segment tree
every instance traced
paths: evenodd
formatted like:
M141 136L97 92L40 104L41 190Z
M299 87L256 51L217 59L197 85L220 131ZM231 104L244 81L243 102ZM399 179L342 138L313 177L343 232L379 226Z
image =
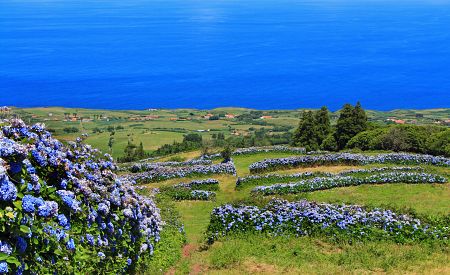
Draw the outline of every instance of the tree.
M314 114L315 118L316 126L316 130L315 130L317 137L317 144L322 144L322 143L326 137L327 137L331 130L330 120L328 111L327 107L324 106Z
M349 104L345 104L342 109L339 116L336 127L335 138L339 149L343 149L346 145L350 139L359 133L367 129L367 117L359 102L358 102L355 107Z
M354 128L357 133L367 130L368 124L367 120L367 116L359 101L358 101L356 105L355 105L353 117L354 117Z
M232 150L230 146L226 146L222 152L221 153L222 158L224 159L223 162L226 163L224 162L229 162L231 160L232 154Z
M427 153L433 154L437 155L450 156L450 129L447 129L447 130L439 132L433 134L427 139L426 146Z
M112 148L114 143L114 139L113 136L110 136L108 143L108 147L109 147L110 154L112 154Z
M302 118L299 124L299 126L294 135L293 142L293 146L302 146L309 150L317 150L319 145L318 146L317 139L316 126L315 117L311 111L304 111L302 114Z
M134 158L139 159L140 159L144 158L146 154L145 153L143 146L143 144L141 141L140 143L136 150Z

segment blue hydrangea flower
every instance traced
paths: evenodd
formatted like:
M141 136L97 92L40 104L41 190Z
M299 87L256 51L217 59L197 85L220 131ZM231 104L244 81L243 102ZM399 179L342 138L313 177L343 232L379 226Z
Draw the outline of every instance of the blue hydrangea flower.
M27 242L24 238L20 237L18 237L16 243L17 251L18 249L19 253L24 253L27 247Z
M9 272L8 265L5 261L1 261L3 262L0 262L0 274L5 274Z
M5 241L1 241L0 239L0 252L9 255L11 254L13 250L12 246Z
M65 228L70 227L69 222L67 218L64 214L61 214L57 216L58 220L58 224L63 227Z
M75 244L73 239L71 238L67 243L66 245L67 249L71 250L75 250Z
M56 215L58 211L58 205L56 202L52 201L44 201L46 202L42 205L38 207L38 215L44 217L50 217Z
M0 201L14 201L17 197L17 189L13 183L11 182L6 174L0 174Z

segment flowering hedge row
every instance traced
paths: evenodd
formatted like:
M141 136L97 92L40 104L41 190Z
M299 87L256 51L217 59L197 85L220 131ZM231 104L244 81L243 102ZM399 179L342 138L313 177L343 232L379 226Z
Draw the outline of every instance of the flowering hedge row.
M206 179L202 180L195 180L188 183L180 183L173 186L176 188L187 188L199 190L218 190L219 188L219 181L215 179Z
M256 147L252 147L236 149L233 153L233 155L244 155L260 153L275 152L287 152L297 154L303 154L306 152L305 148L297 147L291 147L280 145L274 145L276 146Z
M153 170L148 171L140 173L131 174L123 175L122 177L128 180L134 181L138 183L147 183L161 181L170 179L174 178L178 178L189 177L199 175L224 174L229 174L236 175L236 169L234 164L231 160L230 162L208 165L196 165L184 167L170 167L160 166Z
M212 164L212 160L202 159L193 159L188 161L180 162L173 161L163 162L158 162L142 163L140 162L134 163L130 166L121 168L121 171L129 171L133 173L135 173L157 169L162 166L163 167L169 166L170 167L180 167L184 166L201 165L208 165Z
M354 186L366 184L404 183L412 184L423 183L444 183L448 180L443 176L425 173L411 172L389 172L387 173L382 173L363 176L340 176L340 175L329 177L318 177L293 183L285 184L278 184L267 186L259 186L253 189L251 193L264 195L283 194L293 194L303 192L310 192L312 191L329 189L339 187Z
M216 193L212 191L200 190L192 190L188 188L167 188L169 189L161 190L161 192L162 192L170 197L175 200L214 200L216 196Z
M215 180L211 179L210 180L200 181L194 181L190 183L186 184L182 183L171 186L167 186L157 189L153 189L153 191L159 194L163 194L175 200L214 200L216 196L216 193L210 190L219 190L218 186L219 182Z
M96 150L82 143L80 138L66 146L57 140L39 123L29 128L20 120L1 121L0 141L0 272L29 273L117 273L130 272L150 258L156 243L159 239L162 223L158 209L151 199L138 195L128 181L119 178L114 174L115 166L110 156L101 154Z
M337 175L343 176L353 174L368 174L385 172L394 171L424 171L423 167L417 166L415 167L385 167L366 169L353 169L341 172L336 174L324 172L307 172L291 174L278 174L252 175L238 178L236 182L236 188L238 189L244 186L256 185L267 184L279 183L292 182L290 181L318 177L329 177Z
M363 165L375 163L388 163L401 165L416 164L423 164L450 167L450 158L439 157L428 155L401 153L392 153L372 155L345 153L332 153L334 154L312 155L308 155L284 158L266 159L252 164L248 167L251 173L256 173L280 169L287 169L299 167L305 167L331 165Z
M266 184L280 183L285 182L289 182L293 180L308 179L306 178L321 177L332 176L332 173L320 172L301 172L303 173L287 174L277 174L255 175L251 175L244 177L239 177L236 182L236 189L239 189L245 186L258 185L263 183Z
M413 241L434 240L443 240L447 243L450 232L448 225L433 225L424 224L419 220L407 215L401 215L388 210L376 209L370 210L354 205L321 204L304 200L296 202L290 202L278 199L274 199L263 208L243 205L235 206L228 204L216 208L212 211L210 224L208 228L208 233L210 242L228 234L250 232L259 232L276 235L292 235L296 236L307 235L323 235L331 237L341 236L347 238L362 240L366 239L379 240L390 239L401 243Z
M232 154L234 156L243 155L247 155L260 153L277 152L286 152L296 154L302 154L306 153L306 152L305 148L297 147L290 147L282 145L277 145L273 146L252 147L244 148L239 148L233 151ZM213 159L217 159L221 158L221 154L219 153L215 153L217 154L203 155L202 155L200 159L204 159L208 160Z

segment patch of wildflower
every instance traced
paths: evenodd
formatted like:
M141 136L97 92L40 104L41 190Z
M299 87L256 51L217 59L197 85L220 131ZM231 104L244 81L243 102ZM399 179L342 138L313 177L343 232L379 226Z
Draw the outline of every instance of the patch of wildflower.
M358 205L341 205L311 202L306 200L291 202L285 200L275 199L262 208L254 206L226 204L216 208L212 211L210 224L208 228L208 234L210 242L229 234L247 232L259 232L272 235L303 236L325 235L333 238L342 237L346 239L367 240L384 240L389 239L401 243L416 241L435 240L448 241L450 230L448 226L423 224L420 220L410 216L395 213L389 210L378 209L368 210Z

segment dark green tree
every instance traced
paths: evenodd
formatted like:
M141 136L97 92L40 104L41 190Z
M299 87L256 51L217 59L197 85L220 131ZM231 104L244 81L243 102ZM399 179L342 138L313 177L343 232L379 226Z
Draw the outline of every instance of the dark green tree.
M367 117L359 102L358 102L355 107L349 104L345 104L342 109L339 116L336 127L335 138L339 149L343 149L346 145L349 140L356 135L361 132L367 130Z
M316 111L314 115L315 117L316 129L315 131L317 135L317 144L320 145L328 135L330 133L331 129L329 114L327 107L323 106L320 110Z
M354 115L354 128L357 133L367 130L368 126L367 116L359 101L358 101L356 105L355 104L354 112L353 117Z
M304 111L302 114L302 118L296 131L293 140L292 144L295 146L300 146L304 147L308 150L317 150L319 146L317 142L317 138L316 125L315 117L311 111Z
M224 162L229 162L231 160L232 154L232 150L230 146L226 146L222 152L221 153L222 159L223 157L223 162L226 163Z

